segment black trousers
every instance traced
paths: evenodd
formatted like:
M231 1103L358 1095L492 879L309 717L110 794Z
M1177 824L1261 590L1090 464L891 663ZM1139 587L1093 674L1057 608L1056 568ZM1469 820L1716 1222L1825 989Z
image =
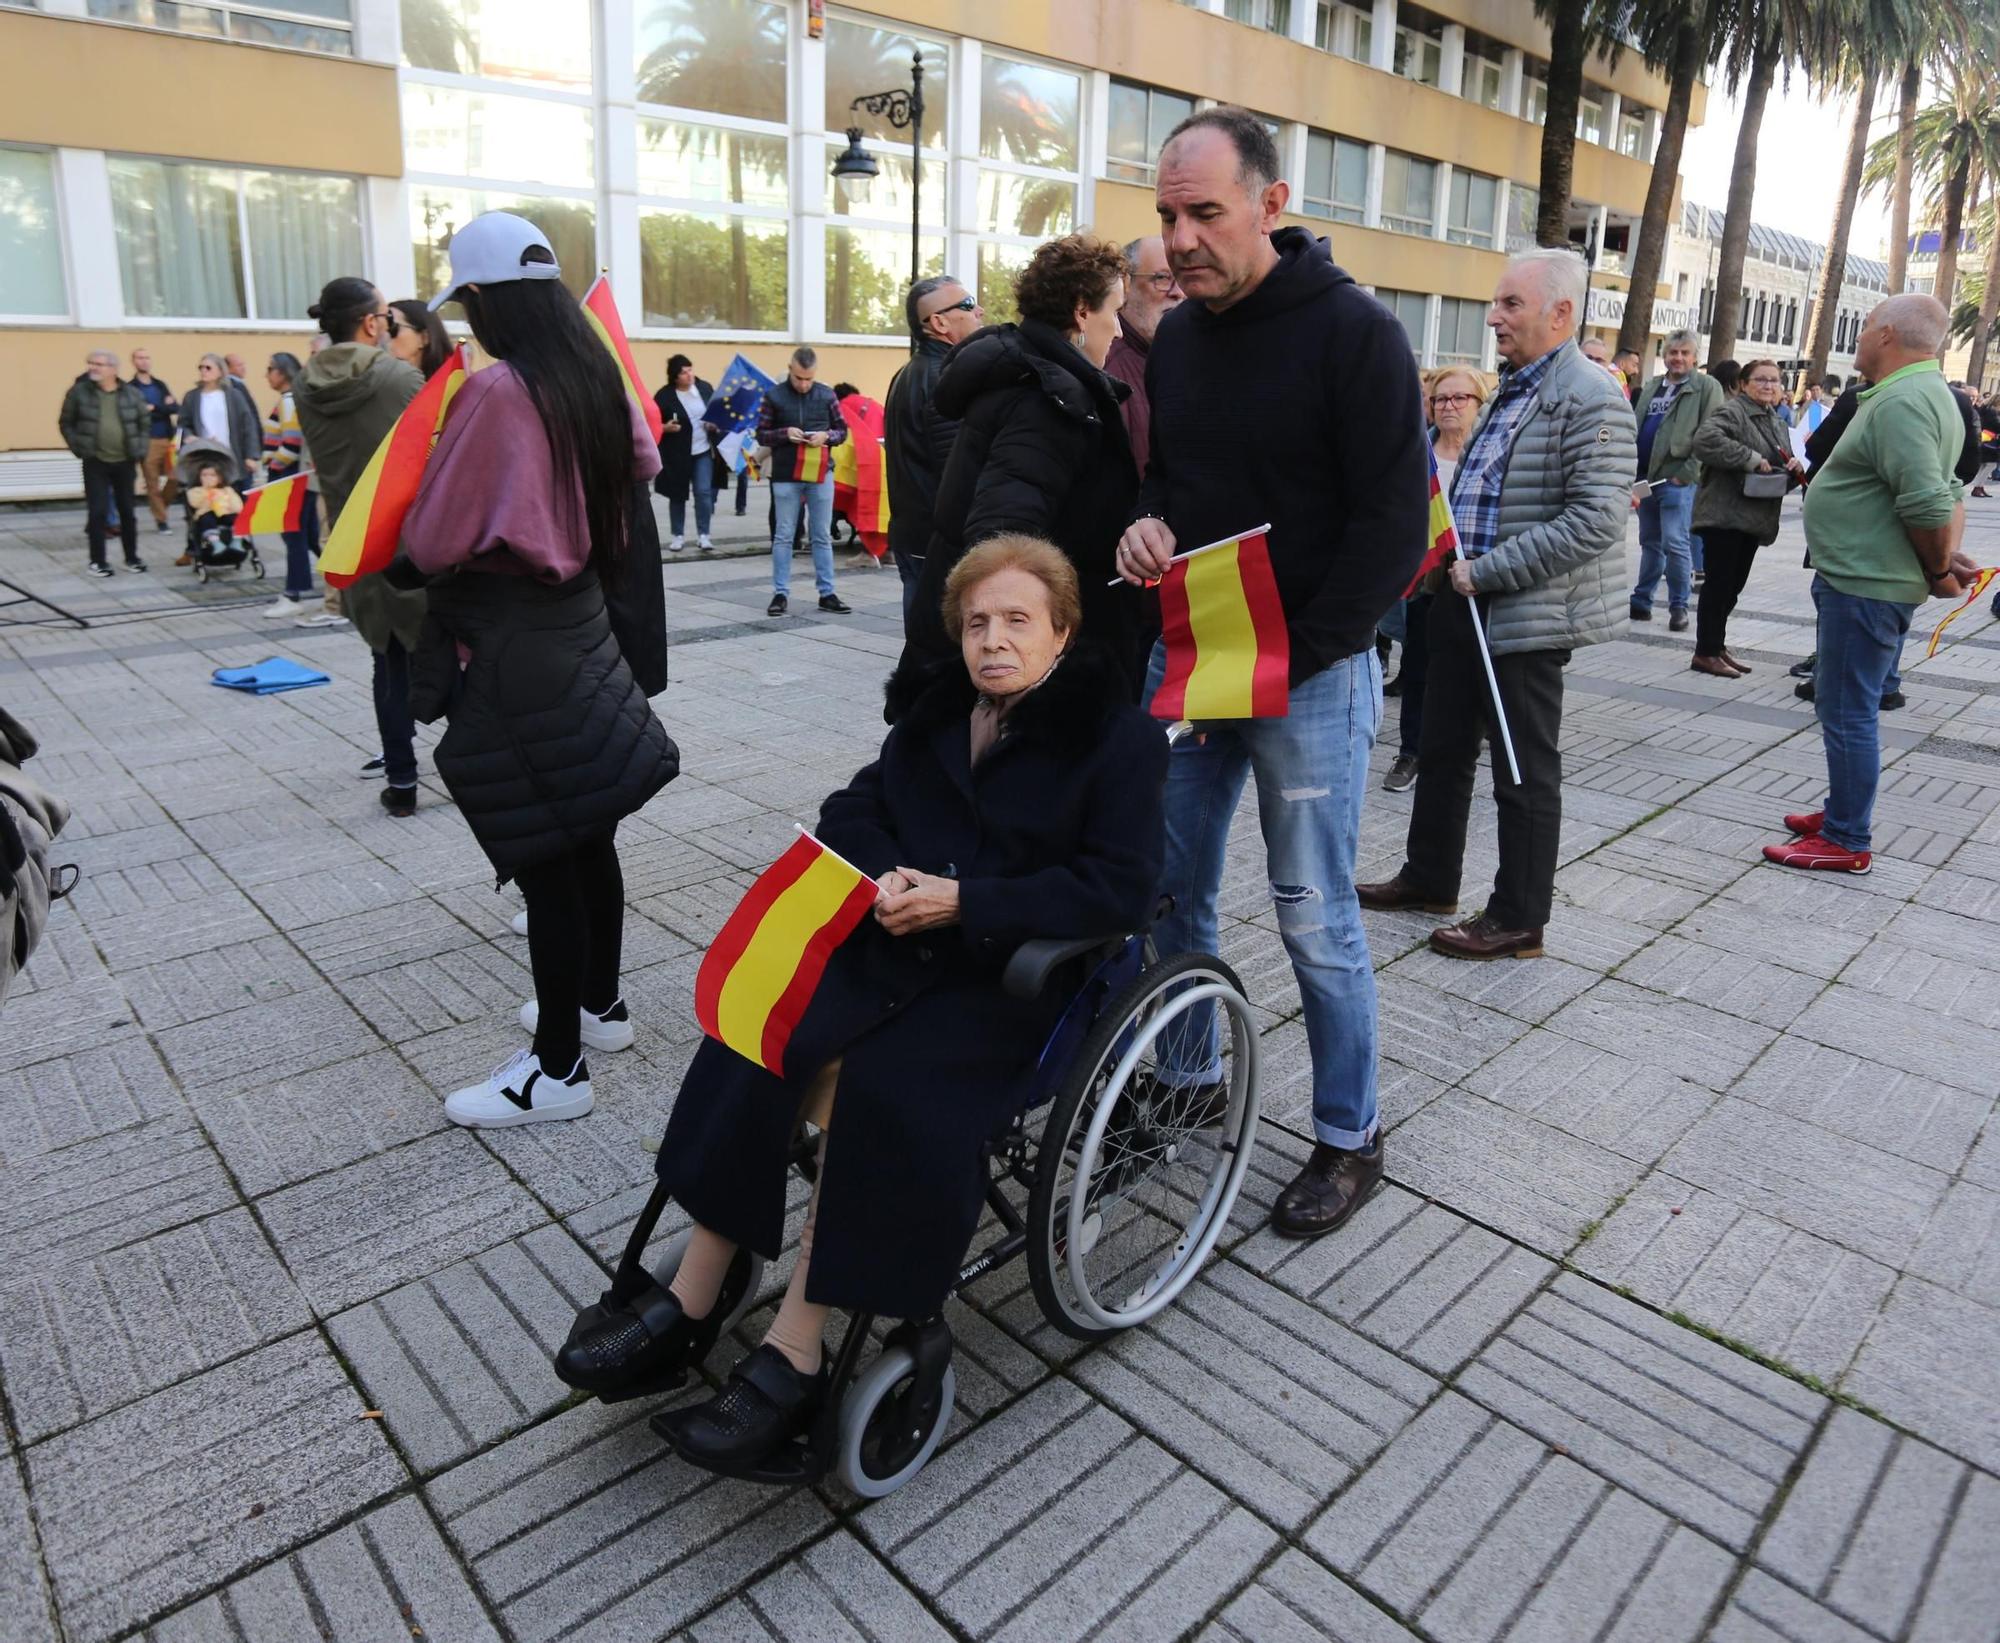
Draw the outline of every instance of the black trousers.
M115 506L124 558L128 564L137 560L137 528L133 502L136 465L134 461L106 462L93 458L83 458L82 463L88 513L87 529L90 561L95 564L103 563L111 513Z
M1490 740L1499 831L1499 867L1486 911L1506 929L1539 929L1550 918L1561 822L1561 763L1559 740L1567 650L1539 650L1494 657L1495 672L1522 777L1518 786L1510 778L1466 598L1448 590L1434 596L1428 625L1429 663L1425 691L1440 709L1424 716L1418 776L1402 874L1407 882L1441 901L1457 898L1481 733Z
M1407 757L1420 757L1425 695L1429 669L1429 631L1430 613L1435 600L1433 595L1421 594L1408 601L1403 656L1398 678L1400 684L1399 753Z
M544 1069L557 1076L566 1075L580 1056L579 1007L601 1014L618 1001L624 905L623 881L613 833L606 833L565 853L520 870L515 876L527 906L530 960L540 1015L533 1047Z
M1748 533L1708 528L1701 532L1707 578L1700 592L1697 612L1695 654L1715 658L1725 649L1727 620L1736 606L1752 568L1760 544Z

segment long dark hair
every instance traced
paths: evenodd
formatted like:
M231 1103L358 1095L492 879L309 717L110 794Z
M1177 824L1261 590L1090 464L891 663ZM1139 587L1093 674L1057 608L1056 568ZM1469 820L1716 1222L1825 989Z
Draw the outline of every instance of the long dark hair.
M399 326L413 330L422 336L423 342L417 363L418 368L427 381L443 366L452 353L452 347L445 324L420 301L415 299L398 299L388 305L397 313Z
M586 518L569 524L588 528L592 564L603 575L621 559L626 544L633 479L633 441L627 388L607 349L585 321L578 301L558 280L509 280L461 290L458 296L480 348L518 371L550 442L560 506L572 510L570 482L581 484Z

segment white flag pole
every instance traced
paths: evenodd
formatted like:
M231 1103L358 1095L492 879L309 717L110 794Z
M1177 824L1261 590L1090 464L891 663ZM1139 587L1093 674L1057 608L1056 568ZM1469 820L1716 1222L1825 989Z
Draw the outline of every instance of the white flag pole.
M1476 596L1470 596L1467 602L1485 672L1511 779L1516 786L1522 785L1519 769L1498 685L1493 662ZM1454 529L1454 550L1458 561L1469 563L1469 559Z

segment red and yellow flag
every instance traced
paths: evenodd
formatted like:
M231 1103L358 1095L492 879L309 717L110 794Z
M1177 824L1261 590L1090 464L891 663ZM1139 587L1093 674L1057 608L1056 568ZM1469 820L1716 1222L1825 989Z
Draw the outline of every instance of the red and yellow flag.
M655 443L663 438L664 422L656 401L645 390L606 276L600 275L581 300L584 316L612 356L624 380L628 394L640 411Z
M2000 574L2000 566L1977 570L1963 602L1948 613L1933 632L1925 653L1925 660L1929 659L1936 654L1945 629L1975 603Z
M1422 581L1431 571L1455 558L1458 550L1455 522L1436 462L1434 449L1427 449L1429 468L1429 547L1402 596L1405 600L1413 595Z
M1264 534L1267 525L1175 558L1159 585L1166 673L1148 708L1153 716L1171 721L1285 717L1289 706L1289 637Z
M804 832L752 886L710 946L696 977L695 1010L698 1023L707 1035L782 1078L785 1050L817 987L832 954L874 906L879 890L874 881Z
M795 481L802 483L817 483L828 473L829 461L827 447L801 444L796 448Z
M450 402L467 379L466 356L462 343L410 402L371 457L332 528L319 563L327 583L340 588L387 566L397 549L402 522L414 500L429 456L443 425Z
M244 492L244 506L233 521L233 535L238 537L296 531L301 528L302 513L307 489L307 474L302 472Z
M886 531L890 516L883 443L885 412L882 404L857 393L840 400L839 410L850 431L850 438L832 449L835 505L847 518L871 555L879 561L887 553Z

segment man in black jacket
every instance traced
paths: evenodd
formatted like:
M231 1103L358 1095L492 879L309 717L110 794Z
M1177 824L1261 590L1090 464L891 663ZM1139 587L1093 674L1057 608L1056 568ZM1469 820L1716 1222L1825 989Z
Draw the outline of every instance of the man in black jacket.
M887 489L891 502L889 545L900 575L906 633L932 529L936 493L958 426L935 415L932 402L938 375L950 350L983 325L983 309L955 277L941 275L915 282L906 296L906 316L916 350L891 381L885 403L884 436Z
M1152 413L1150 459L1136 518L1117 548L1118 571L1135 583L1162 575L1175 551L1237 536L1268 519L1267 543L1290 645L1287 715L1197 723L1169 758L1165 891L1174 909L1155 931L1162 951L1215 951L1217 898L1231 819L1246 781L1254 772L1278 926L1298 979L1313 1068L1315 1149L1305 1168L1277 1199L1272 1224L1283 1235L1312 1238L1340 1227L1382 1178L1382 1146L1377 1132L1376 991L1353 878L1367 763L1381 715L1381 677L1373 641L1378 621L1403 593L1426 549L1429 475L1418 372L1397 319L1331 262L1326 242L1277 223L1290 198L1267 127L1246 110L1224 107L1197 112L1174 130L1160 156L1156 196L1170 266L1188 299L1160 322L1145 377ZM1210 1062L1168 1069L1195 1086L1217 1076ZM1164 677L1163 649L1155 647L1148 696Z
M141 573L147 568L137 553L134 496L136 466L146 455L152 410L135 386L119 378L117 356L105 350L93 350L87 357L87 371L76 378L65 398L59 417L59 429L69 450L81 460L88 512L89 572L102 578L112 574L106 561L106 537L111 528L119 530L126 569Z

